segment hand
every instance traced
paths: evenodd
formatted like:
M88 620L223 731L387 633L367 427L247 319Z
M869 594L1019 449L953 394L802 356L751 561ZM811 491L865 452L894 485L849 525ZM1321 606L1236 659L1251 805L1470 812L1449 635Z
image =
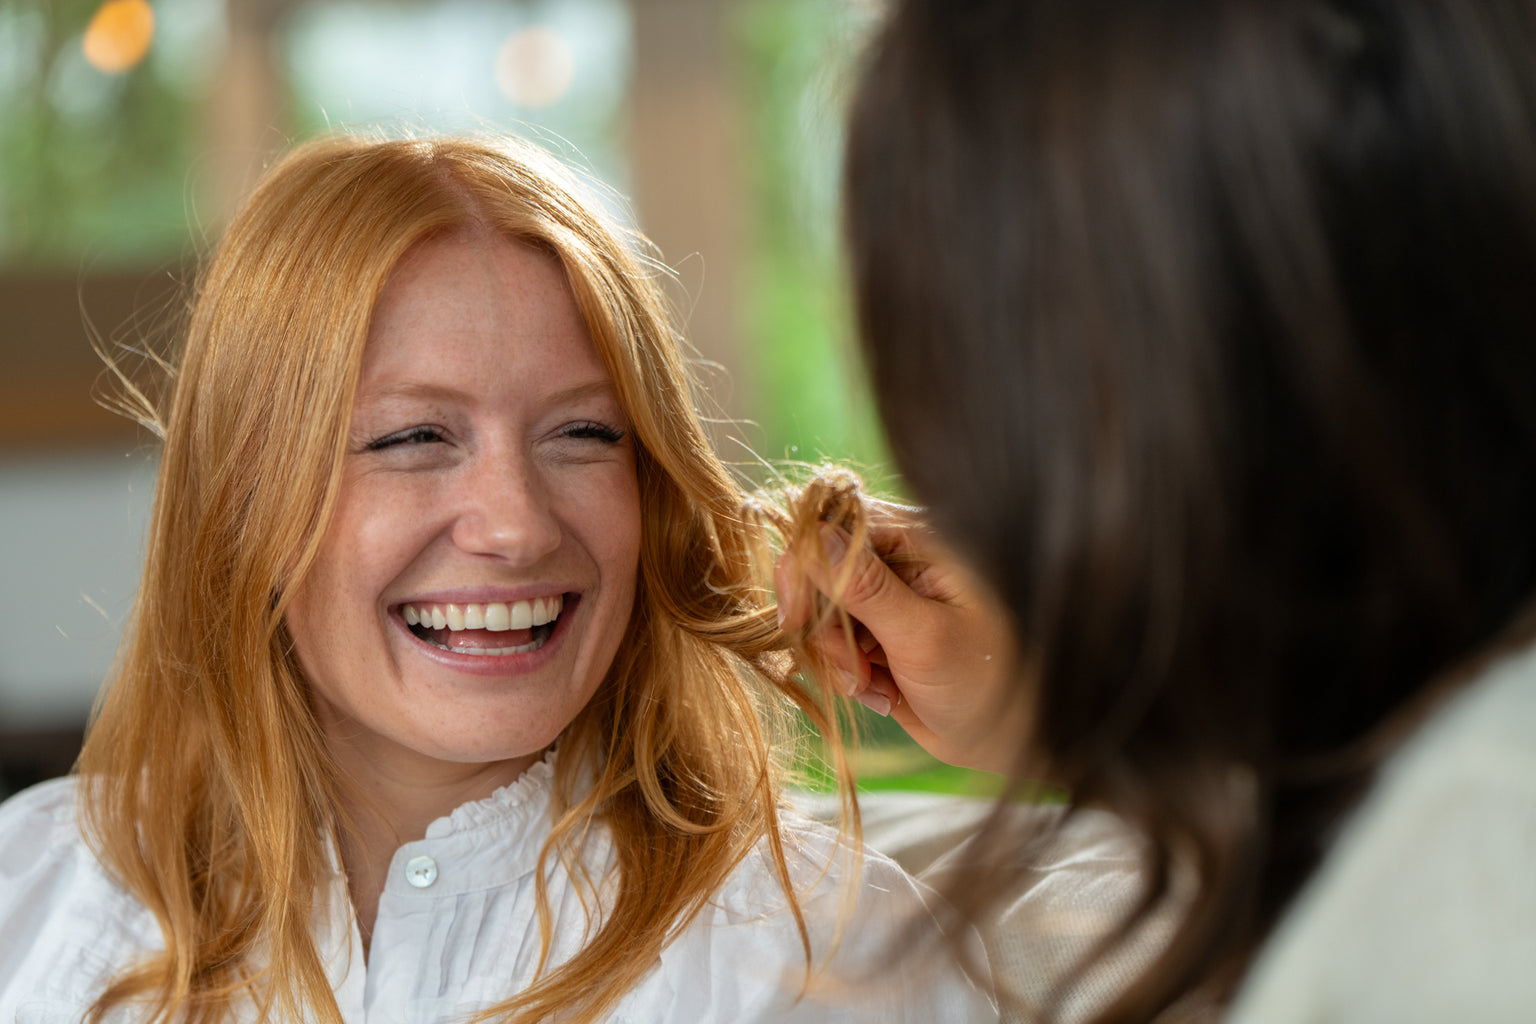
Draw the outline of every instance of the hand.
M961 565L920 521L918 510L864 498L869 521L868 545L849 553L850 534L829 522L817 527L827 562L790 548L774 567L781 625L788 630L806 625L814 611L814 590L833 597L837 580L848 573L840 604L854 621L852 645L837 619L818 632L810 642L837 667L843 691L879 713L892 715L922 748L946 763L999 772L1012 771L1025 736L1027 699L1009 619L990 590ZM844 557L855 559L851 567L843 566Z

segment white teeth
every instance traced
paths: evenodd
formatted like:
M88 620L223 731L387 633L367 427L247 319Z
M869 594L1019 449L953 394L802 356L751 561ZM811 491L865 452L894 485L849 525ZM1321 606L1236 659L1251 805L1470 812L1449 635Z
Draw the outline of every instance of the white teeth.
M556 594L543 599L543 610L535 610L533 614L533 625L542 625L553 621L558 618L563 607L563 595Z
M439 649L454 653L475 656L504 656L530 652L541 648L548 640L547 635L533 638L528 644L491 648L465 647L451 647L434 639L429 638L428 642Z
M539 639L523 645L499 648L461 648L455 649L456 653L478 656L500 656L530 652L537 649L543 645L545 640Z
M401 614L408 625L422 625L432 629L456 631L480 629L499 631L527 629L553 622L563 609L563 595L554 595L529 601L479 604L472 603L425 606L401 605ZM479 649L472 653L519 653L526 648Z
M557 594L553 597L542 597L533 604L533 622L537 625L542 625L546 622L553 622L561 616L561 596Z

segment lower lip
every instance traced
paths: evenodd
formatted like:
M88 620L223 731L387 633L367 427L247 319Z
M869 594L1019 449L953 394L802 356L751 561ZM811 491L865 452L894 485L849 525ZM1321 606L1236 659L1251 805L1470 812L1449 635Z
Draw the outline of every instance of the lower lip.
M536 650L519 653L498 655L470 655L443 649L416 636L405 622L397 607L391 614L390 619L417 651L432 661L459 672L472 675L501 677L537 671L555 657L563 643L581 600L578 595L566 594L561 613L549 638Z

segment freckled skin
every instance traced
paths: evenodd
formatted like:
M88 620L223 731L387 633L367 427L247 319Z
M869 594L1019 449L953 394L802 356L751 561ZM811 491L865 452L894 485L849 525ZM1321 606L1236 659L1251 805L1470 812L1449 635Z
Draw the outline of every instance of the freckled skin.
M640 541L639 497L629 425L556 261L532 248L485 236L453 236L425 244L398 267L381 296L363 359L339 504L314 569L296 591L287 619L326 740L342 766L371 791L401 783L421 787L458 782L461 797L480 796L513 779L540 756L592 697L622 640L633 602ZM400 603L452 591L483 602L572 592L554 637L536 652L466 669L470 656L443 653L411 635L399 613Z

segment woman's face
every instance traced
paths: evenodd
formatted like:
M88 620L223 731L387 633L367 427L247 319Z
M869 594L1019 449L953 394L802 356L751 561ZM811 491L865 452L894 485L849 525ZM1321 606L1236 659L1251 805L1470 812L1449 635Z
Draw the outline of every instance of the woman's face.
M593 696L623 637L633 603L640 542L640 508L631 428L556 260L530 247L477 234L434 240L413 251L394 272L380 297L362 362L339 501L312 571L297 589L286 618L323 729L337 757L353 768L426 782L435 767L499 764L508 780L536 760Z

